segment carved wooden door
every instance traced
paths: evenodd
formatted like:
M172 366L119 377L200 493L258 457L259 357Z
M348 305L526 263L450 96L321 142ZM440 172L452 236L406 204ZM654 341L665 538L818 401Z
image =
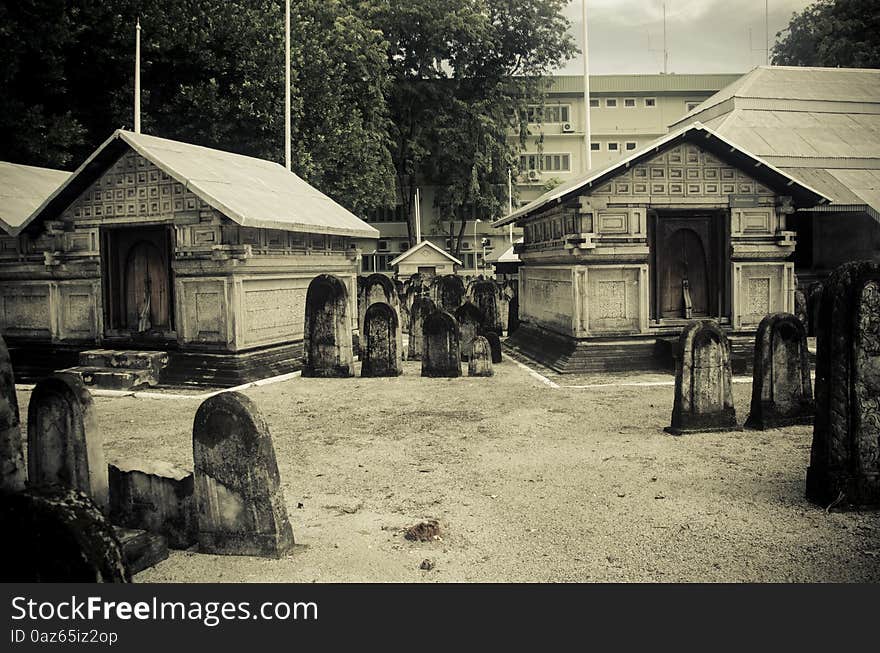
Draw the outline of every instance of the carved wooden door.
M125 271L125 285L126 319L128 329L136 333L146 332L151 330L168 328L170 311L169 300L170 295L167 265L161 251L156 244L147 240L143 240L132 246L128 254Z
M690 318L705 317L715 314L713 300L715 296L712 265L719 263L712 260L714 238L710 216L694 216L685 218L663 217L659 220L655 242L658 280L657 312L660 318Z

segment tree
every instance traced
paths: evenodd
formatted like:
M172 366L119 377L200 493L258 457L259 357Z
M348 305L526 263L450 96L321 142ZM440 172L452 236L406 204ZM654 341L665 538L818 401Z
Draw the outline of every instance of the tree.
M772 50L772 61L774 65L873 68L880 68L880 0L820 0L793 15L787 28L776 35L776 42Z
M446 221L458 256L467 220L480 216L485 219L500 215L506 204L508 168L516 168L516 148L507 140L512 130L520 134L522 144L528 136L525 107L541 101L545 85L544 75L572 56L576 47L567 32L568 23L561 13L566 0L445 0L364 0L356 4L375 28L382 30L388 43L388 65L393 79L390 97L392 151L402 207L407 221L410 239L414 240L413 211L415 188L420 184L433 186L440 219L434 230L443 234ZM453 235L454 222L459 222L458 235Z
M144 132L276 161L283 162L284 3L280 0L27 0L0 5L0 33L4 38L0 101L0 159L61 168L79 163L117 127L132 125L134 25L139 16L142 27L142 128ZM351 210L362 213L394 202L394 172L389 146L386 94L388 90L386 46L381 33L353 14L342 0L297 0L292 7L293 128L292 145L294 171Z

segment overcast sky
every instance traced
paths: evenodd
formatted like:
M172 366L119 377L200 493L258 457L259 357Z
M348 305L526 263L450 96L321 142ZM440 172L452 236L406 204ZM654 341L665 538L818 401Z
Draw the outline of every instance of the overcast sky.
M669 73L744 72L765 62L765 0L666 0L668 67ZM639 73L663 72L663 0L586 0L588 13L590 74ZM801 12L812 0L769 0L769 29L771 45L775 40L775 33L787 26L793 12ZM572 0L566 9L579 49L583 44L582 0ZM583 58L579 55L558 72L562 74L583 74Z

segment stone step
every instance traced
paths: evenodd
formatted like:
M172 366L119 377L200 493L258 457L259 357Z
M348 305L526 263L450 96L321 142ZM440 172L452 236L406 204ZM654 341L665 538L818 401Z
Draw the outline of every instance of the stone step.
M80 366L88 367L136 370L150 370L157 376L162 369L167 366L169 359L168 353L163 351L144 351L99 349L80 352L79 361Z
M78 376L87 387L116 390L127 390L146 385L157 385L156 376L152 370L142 369L113 369L104 367L78 366L62 370L61 372Z
M114 526L115 533L120 542L125 563L132 575L151 567L168 558L168 549L166 540L163 536L147 532L147 531Z

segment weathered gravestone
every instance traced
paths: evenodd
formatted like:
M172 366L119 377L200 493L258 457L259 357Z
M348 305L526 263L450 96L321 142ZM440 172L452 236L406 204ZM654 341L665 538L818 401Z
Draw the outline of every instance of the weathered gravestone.
M737 430L737 425L732 396L732 376L730 362L730 346L727 337L713 320L692 321L680 335L676 364L675 393L671 425L664 430L675 435L700 432Z
M519 306L518 295L515 295L508 300L508 312L507 333L509 335L516 331L520 325L519 314Z
M162 461L125 460L109 465L110 517L113 523L127 528L138 529L163 535L171 548L186 549L197 542L198 532L194 491L194 478L192 472Z
M816 336L819 320L819 311L823 290L823 284L817 281L813 283L808 287L807 294L808 336Z
M304 335L304 366L302 372L302 377L353 377L352 325L349 316L349 299L346 287L342 280L332 275L323 274L314 278L308 288L306 297Z
M223 392L205 400L196 413L193 429L193 450L199 550L204 553L280 557L293 546L294 540L285 505L275 453L268 427L256 406L248 397L237 392Z
M468 363L468 375L472 377L488 377L493 375L490 346L486 338L477 335L473 340L472 345L472 351Z
M460 334L458 324L454 317L445 311L437 310L425 319L423 325L423 344L421 376L428 377L461 377Z
M471 288L471 295L475 306L481 311L482 315L481 332L485 333L490 332L501 334L502 328L499 305L499 290L497 284L491 280L482 280L474 283Z
M843 264L826 281L821 300L817 327L816 406L810 464L807 474L806 493L808 499L821 505L848 508L880 506L880 264L866 261Z
M122 549L113 528L100 510L88 496L74 489L56 485L52 486L31 487L18 493L0 492L0 531L5 535L4 552L0 559L0 582L131 582L131 574L124 561Z
M417 297L413 303L410 315L408 360L420 360L422 356L424 339L423 332L423 326L425 318L435 311L436 307L433 301L426 297Z
M491 354L491 360L494 365L502 362L502 354L501 341L499 335L493 332L490 332L481 334L487 341L489 345Z
M0 489L15 491L24 490L27 473L24 461L19 409L15 387L13 370L8 350L2 337L0 337Z
M478 334L484 318L482 311L470 302L465 302L455 311L454 315L459 324L461 337L461 352L462 360L468 360L471 354L473 340Z
M443 275L435 277L434 281L435 303L439 309L453 314L463 302L465 297L465 287L461 278L457 275L452 274L450 275Z
M361 377L390 377L399 376L402 372L400 349L400 337L397 313L392 307L385 303L379 302L370 305L365 314L364 327L364 337L361 372Z
M812 422L814 412L805 327L799 318L789 313L777 313L766 316L760 323L756 337L754 357L752 392L750 411L745 426L754 429L765 429Z
M364 341L364 321L367 309L374 303L379 302L386 303L399 313L399 304L397 291L395 283L386 275L379 273L374 273L367 276L364 280L360 291L361 295L359 302L359 328L360 350L363 355Z
M34 486L55 484L80 490L90 496L103 511L108 510L108 470L104 456L102 440L89 391L78 377L66 374L56 374L39 381L32 392L28 412L28 445L27 449L29 485Z

